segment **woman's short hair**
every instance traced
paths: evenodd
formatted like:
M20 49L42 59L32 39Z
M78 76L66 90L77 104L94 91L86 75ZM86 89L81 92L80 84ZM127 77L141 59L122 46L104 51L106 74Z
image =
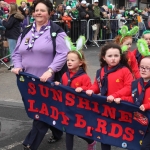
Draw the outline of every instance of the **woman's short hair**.
M48 9L48 10L49 15L52 10L53 10L53 6L50 0L38 0L34 1L34 12L35 10L35 6L36 8L37 4L42 3L46 5Z

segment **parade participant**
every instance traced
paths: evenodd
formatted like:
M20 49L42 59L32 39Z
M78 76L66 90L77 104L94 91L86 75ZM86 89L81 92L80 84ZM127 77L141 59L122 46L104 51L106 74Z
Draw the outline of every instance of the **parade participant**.
M94 83L86 92L86 94L90 96L94 93L95 94L101 93L102 96L107 96L107 102L111 103L112 101L113 103L114 99L118 97L129 96L131 92L131 82L133 81L133 77L129 65L128 66L126 55L123 53L122 52L121 48L119 45L112 43L111 43L104 45L101 49L100 59L100 63L101 69L98 70L96 76ZM101 143L101 146L102 150L110 150L112 146L105 143Z
M18 74L19 74L20 71L24 70L24 72L29 73L38 77L39 77L41 82L46 82L47 80L52 81L55 75L63 66L65 64L68 51L68 49L66 46L64 38L66 35L64 31L57 25L51 21L49 20L50 16L50 13L53 8L52 7L52 3L48 0L37 0L34 4L34 9L35 13L34 14L35 22L33 22L33 25L25 29L31 29L24 35L24 32L22 34L19 38L15 49L12 58L14 66L12 70L13 73ZM33 125L31 130L23 143L24 147L25 150L37 150L46 133L49 128L49 126L49 125L41 121L37 120L33 120ZM52 126L50 126L52 130L53 133L54 129L57 134L53 135L52 139L55 139L55 141L61 138L63 132L57 129L56 129ZM55 55L54 56L54 51L53 42L54 36L56 41L55 51ZM53 29L54 31L54 27L58 29L59 32L52 32ZM24 37L22 39L23 34L24 36Z
M149 48L150 48L150 30L147 30L143 32L142 38L144 38L145 39L147 43ZM133 53L135 56L137 60L138 64L138 66L139 66L141 59L145 56L141 55L141 54L138 49L135 49L133 52Z
M119 45L124 47L122 48L123 52L127 55L128 61L128 63L133 73L134 78L136 79L140 78L140 72L139 74L138 64L134 55L133 52L130 51L130 49L132 45L132 36L136 34L138 32L138 28L136 25L133 29L132 27L132 30L128 31L128 27L127 26L123 26L119 32L119 34L115 39L115 43L119 44Z
M91 81L89 76L86 74L87 66L85 60L85 58L83 53L81 50L83 46L85 43L85 38L84 36L80 36L76 43L77 44L76 47L74 47L69 37L66 37L66 44L70 50L67 56L67 64L68 70L67 72L63 74L62 78L62 82L61 82L63 85L72 87L73 89L74 87L76 92L80 92L84 90L84 91L88 89L91 85ZM73 139L74 135L69 133L66 133L66 150L73 150ZM91 140L91 139L80 137L81 138L85 140L88 144L88 149L86 150L96 150L96 141ZM57 82L56 82L54 83L57 84L61 84Z
M138 79L132 82L132 92L130 97L126 98L126 99L130 100L134 99L133 100L135 104L136 105L140 107L138 108L142 111L145 111L150 110L149 94L150 92L150 56L147 56L143 58L142 59L139 67L141 78ZM150 148L150 141L149 143L150 135L150 126L149 124L147 131L144 136L144 137L142 141L141 150L149 150ZM114 100L116 103L120 103L121 98L117 98Z

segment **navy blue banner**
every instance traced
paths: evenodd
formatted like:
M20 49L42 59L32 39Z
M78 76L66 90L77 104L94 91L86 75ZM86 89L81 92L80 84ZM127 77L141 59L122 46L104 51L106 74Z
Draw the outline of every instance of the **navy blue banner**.
M140 146L143 137L147 129L149 123L150 113L140 111L138 107L130 103L123 101L119 104L106 102L106 97L101 96L93 94L91 97L86 95L84 92L76 93L75 90L69 87L61 85L57 86L50 82L43 83L36 77L32 75L24 73L20 73L20 75L17 75L17 84L21 94L25 107L27 113L30 118L40 120L45 122L63 131L83 137L86 137L101 142L119 147L126 148L132 150L140 150Z

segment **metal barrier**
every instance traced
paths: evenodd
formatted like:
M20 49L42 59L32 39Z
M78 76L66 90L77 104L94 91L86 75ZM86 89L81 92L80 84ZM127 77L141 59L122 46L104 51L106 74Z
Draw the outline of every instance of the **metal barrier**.
M0 27L0 60L1 64L3 64L8 68L10 67L5 63L6 61L4 60L8 60L8 59L10 56L11 55L7 53L9 53L9 48L8 47L4 47L4 41L6 41L5 35L5 31L3 27Z
M118 34L119 26L119 21L120 21L122 20L114 19L107 19L99 20L101 19L94 20L96 19L90 19L89 21L88 19L87 30L88 28L87 37L88 38L90 42L92 42L99 47L98 42L102 43L105 42L113 40ZM121 24L127 25L130 30L133 26L137 25L137 26L139 25L138 21L136 25L136 21L129 19L127 20L126 20ZM97 29L94 31L93 32L92 27L95 23L97 25ZM138 39L139 35L139 31L134 37L133 35L133 38ZM143 24L145 23L143 22L142 22Z
M70 29L68 34L67 31L68 30L65 23L61 21L52 21L54 22L63 28L65 32L66 32L68 36L70 36L71 39L73 43L75 43L80 35L84 35L86 38L86 43L88 39L87 36L87 30L88 32L87 27L87 20L74 20L72 21L71 22L71 29Z
M107 41L113 40L118 34L119 25L118 25L120 20L116 19L102 19L104 20L96 19L92 19L88 20L75 20L71 21L71 29L68 30L65 23L61 21L53 21L57 24L62 27L67 34L71 39L74 45L80 35L84 35L86 38L86 42L88 41L94 43L98 48L99 46L98 42L100 42L100 44ZM4 59L10 57L10 55L7 55L8 51L9 50L5 50L5 48L1 45L3 39L4 41L3 34L4 31L0 30L1 39L0 40L0 62L4 64L5 66L9 68L7 64L4 61ZM127 25L130 30L133 26L140 24L138 22L134 20L128 19L127 21L126 19L125 25ZM138 39L139 35L140 35L140 31L132 38ZM94 32L92 28L92 27L95 23L97 26L97 28ZM145 25L143 21L142 22L145 29ZM87 49L86 45L85 46Z

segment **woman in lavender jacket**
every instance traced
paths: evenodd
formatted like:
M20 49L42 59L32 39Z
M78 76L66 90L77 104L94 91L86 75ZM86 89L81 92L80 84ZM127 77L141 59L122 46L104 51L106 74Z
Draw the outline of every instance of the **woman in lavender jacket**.
M14 67L12 70L13 73L18 74L23 68L25 72L32 74L38 77L39 77L41 82L45 82L48 80L52 81L54 76L55 72L59 71L63 66L65 64L68 51L69 51L65 44L64 37L66 36L65 32L58 33L56 39L56 54L54 58L53 57L53 45L50 33L50 26L51 26L49 21L50 15L50 13L52 9L52 5L50 1L48 0L37 0L34 6L35 14L35 21L33 24L31 29L25 36L21 42L21 37L19 37L17 44L12 57ZM49 125L41 121L35 120L33 120L33 125L31 130L23 143L24 147L24 150L37 150L37 149L45 135L49 127Z

